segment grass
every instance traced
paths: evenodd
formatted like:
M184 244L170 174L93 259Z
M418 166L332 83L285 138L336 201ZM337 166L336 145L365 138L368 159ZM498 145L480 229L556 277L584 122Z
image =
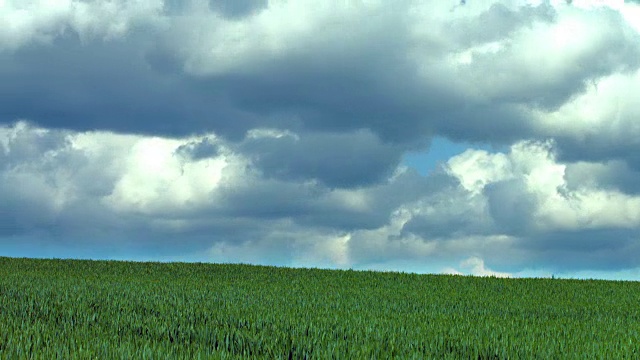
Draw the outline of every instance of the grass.
M233 359L240 358L293 359L399 358L416 359L538 359L640 358L640 283L586 280L478 278L474 277L288 268L241 265L18 259L0 257L0 359L108 359Z

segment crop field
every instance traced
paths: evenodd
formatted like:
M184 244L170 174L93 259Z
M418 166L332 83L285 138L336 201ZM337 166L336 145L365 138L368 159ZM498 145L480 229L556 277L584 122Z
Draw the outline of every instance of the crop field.
M237 359L254 358L277 359L536 359L640 358L640 283L583 280L478 278L474 277L286 268L240 265L15 259L0 257L0 359Z

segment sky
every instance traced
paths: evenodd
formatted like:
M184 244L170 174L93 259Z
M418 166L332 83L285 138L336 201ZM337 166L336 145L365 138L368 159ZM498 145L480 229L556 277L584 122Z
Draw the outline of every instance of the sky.
M257 0L0 0L0 256L241 263L284 266L524 277L566 277L640 280L640 84L640 2L616 0L531 1L523 0L397 0L311 1Z

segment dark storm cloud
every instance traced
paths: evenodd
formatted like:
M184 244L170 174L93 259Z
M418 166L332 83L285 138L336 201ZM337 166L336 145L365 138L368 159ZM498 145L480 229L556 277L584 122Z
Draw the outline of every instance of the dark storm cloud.
M366 206L354 208L345 203L341 203L335 200L353 195L348 192L332 197L326 197L318 203L315 212L296 217L295 221L299 224L309 227L318 226L329 228L336 228L344 231L371 230L385 226L389 221L390 214L395 210L424 196L445 191L456 184L455 180L443 173L434 173L425 178L412 169L394 176L392 180L363 189L357 194L362 195L366 200Z
M230 107L216 89L204 90L177 74L153 68L145 59L144 49L148 42L132 35L128 42L116 41L84 43L72 35L56 40L53 46L23 48L12 54L0 52L0 96L3 100L0 109L0 121L11 123L18 119L26 118L39 125L51 128L63 128L77 130L109 130L119 132L180 136L215 129L223 134L233 133L239 136L256 122L254 116Z
M221 213L230 216L234 216L252 218L263 218L272 219L283 218L301 215L310 212L310 204L322 194L322 190L311 185L307 186L300 184L291 184L284 182L264 180L222 189L219 200L221 203L220 209Z
M495 4L474 15L441 19L431 25L433 32L418 38L406 12L402 6L384 6L370 10L367 16L355 12L346 14L347 18L317 29L317 33L299 40L291 33L292 41L303 41L299 48L285 49L275 55L247 52L234 55L236 50L253 44L243 37L228 43L235 29L222 27L221 19L202 20L207 11L220 12L234 18L238 26L252 21L252 14L265 6L264 0L239 2L211 1L206 9L168 2L160 25L135 27L122 39L81 41L72 31L58 37L49 45L30 45L0 56L1 96L0 120L7 124L23 117L47 127L59 127L79 130L102 129L123 132L177 136L210 131L237 140L254 127L272 127L297 131L348 132L370 128L381 140L403 144L405 150L422 145L434 132L457 140L506 143L533 135L531 121L521 105L552 109L582 91L590 79L614 72L637 68L640 56L638 36L630 35L621 17L612 11L603 11L598 20L607 31L597 45L569 60L578 62L553 78L541 81L536 70L516 55L519 50L508 43L496 52L475 52L472 65L451 66L447 58L452 54L495 41L514 40L523 31L529 31L536 24L554 25L559 20L554 8L546 3L537 6L511 7ZM225 56L238 56L237 62L211 56L208 49L224 40L230 47ZM208 71L220 61L232 61L226 70ZM470 91L487 95L485 99L468 96ZM178 7L181 17L171 18Z
M547 232L538 234L531 234L519 240L516 247L527 251L530 257L528 261L533 265L549 267L558 271L594 269L616 269L635 268L640 266L640 232L636 229L602 228L600 229L583 229Z
M539 59L564 69L551 77L544 75L536 63L526 63L526 57L520 57L520 51L534 51L520 43L523 31L530 31L536 26L554 26L561 20L552 5L545 4L512 8L495 3L476 16L459 18L434 24L434 33L423 39L412 38L404 14L396 10L373 18L364 25L355 21L351 26L338 22L335 28L323 28L304 44L304 49L262 58L258 54L244 67L209 75L207 61L215 64L216 58L201 60L201 89L219 89L234 107L263 117L262 122L275 127L314 131L349 131L366 128L376 133L381 139L409 145L436 133L458 140L507 143L536 134L526 108L554 109L576 95L582 93L592 80L608 74L637 68L640 60L639 38L625 23L621 16L613 11L602 10L599 18L603 31L593 46L562 61L564 55L552 52ZM446 56L474 47L503 41L502 48L494 52L475 51L472 65L461 65L455 70L447 65ZM549 32L548 37L535 40L546 43L554 41L555 34ZM470 90L480 92L486 99L469 97ZM355 32L353 36L345 37L340 32ZM368 30L365 37L356 24ZM421 54L417 59L406 55ZM435 35L439 26L443 34ZM201 51L194 50L194 59Z
M30 130L27 124L13 127L10 136L6 136L6 147L11 151L0 151L0 169L7 171L22 164L26 161L39 158L44 154L48 152L54 152L69 145L67 135L63 132L52 132L38 133Z
M311 227L326 227L344 230L351 230L363 227L375 227L386 221L386 214L382 214L382 220L375 210L361 211L355 210L328 199L329 190L321 186L311 184L307 185L270 180L262 180L249 186L238 187L222 190L220 197L221 204L215 213L228 217L238 217L250 219L264 219L268 220L289 219L295 223L302 223ZM380 209L381 213L386 209Z
M435 192L423 192L424 196L421 200L430 211L413 216L403 227L402 234L416 234L426 239L439 239L444 240L467 236L476 236L489 235L497 232L490 215L483 204L479 203L480 199L469 199L468 194L460 185L457 179L441 174L441 178L446 186ZM428 179L432 181L436 179Z
M630 195L636 195L640 194L640 171L629 167L625 161L609 161L602 163L585 163L587 162L569 164L565 171L565 178L567 183L567 187L572 190L577 190L585 187L590 188L601 189L613 191L618 190Z
M612 134L607 134L607 130L603 128L602 132L588 134L578 137L560 137L556 138L558 159L565 162L573 162L582 161L602 163L612 160L619 160L624 161L629 168L634 171L640 171L640 145L637 140L637 133L629 129L628 133ZM629 119L629 127L636 120Z
M369 185L380 182L389 177L398 165L403 151L399 146L384 143L373 133L366 131L360 131L351 133L304 133L297 137L292 136L252 138L246 139L240 146L239 151L253 160L253 164L257 166L265 176L286 180L300 181L315 179L330 187L349 188Z
M213 75L202 79L203 87L220 88L229 98L231 103L241 109L254 113L268 115L264 120L275 127L334 132L341 131L349 132L360 129L372 129L383 141L405 142L418 141L425 135L430 135L433 121L431 114L455 105L446 89L426 88L417 82L415 71L399 54L406 50L401 47L406 37L395 29L386 34L375 34L376 43L356 44L354 49L336 39L334 48L316 49L311 45L308 52L287 56L272 63L256 64L262 68L256 72Z
M412 170L408 170L389 181L355 190L341 190L331 189L320 183L303 183L270 179L255 179L245 183L222 187L214 199L214 207L204 212L205 216L215 215L229 218L233 217L270 220L287 219L307 228L337 229L341 231L354 231L360 229L376 229L388 223L390 213L404 204L416 200L416 194L428 194L445 189L454 180L443 174L430 176L426 179Z
M209 158L216 157L221 154L221 149L219 145L210 138L204 138L204 139L197 141L190 142L184 145L179 146L175 151L176 154L180 156L184 156L192 160L197 160Z
M496 224L498 232L511 235L521 235L531 231L531 225L530 220L531 216L535 211L538 205L535 200L534 196L528 192L524 179L513 179L490 184L483 189L488 201L488 210Z
M209 0L209 6L213 11L222 13L224 16L232 18L241 18L252 14L255 12L265 8L268 4L268 0Z
M268 0L204 0L205 6L201 6L199 2L187 0L164 0L164 11L170 15L184 14L195 9L200 11L207 10L220 14L226 18L238 20L242 18L253 14L267 7L268 5Z
M4 80L0 86L0 92L7 101L0 112L3 122L9 123L19 118L27 118L44 126L81 130L100 129L148 134L185 135L195 132L212 131L237 139L256 125L331 131L350 131L366 128L372 129L383 139L399 142L416 141L433 131L433 124L462 102L446 89L425 85L417 80L414 66L401 55L407 51L408 39L402 27L388 28L394 21L390 20L370 27L373 34L362 35L355 43L342 43L339 39L327 44L311 44L306 51L285 55L270 64L257 62L262 70L245 75L232 73L200 78L185 77L182 71L183 64L172 56L173 48L163 48L165 42L140 30L128 35L126 40L82 42L71 33L56 39L52 46L30 46L0 56L0 74ZM217 6L226 7L227 2L216 2ZM368 42L371 35L376 38L376 42ZM159 47L151 44L158 40Z
M634 229L603 228L601 229L558 230L542 234L536 234L533 232L525 239L523 239L520 245L525 248L534 249L541 251L567 251L571 250L577 253L587 253L625 248L638 240L638 231Z
M104 169L112 159L93 157L73 148L69 139L71 133L63 131L36 131L28 124L22 123L14 126L6 138L6 149L0 148L0 188L0 231L13 235L27 235L39 234L44 236L57 235L62 237L75 233L76 229L85 229L89 223L91 228L87 235L100 233L101 229L115 225L112 214L100 204L99 199L111 192L116 179Z
M3 200L0 204L0 214L2 214L0 221L0 236L4 237L9 236L18 235L31 232L36 228L47 226L54 222L55 218L55 210L51 204L42 204L42 200L48 195L45 189L31 187L28 193L16 191L15 187L8 189L5 184L0 190L0 198Z
M475 105L463 103L460 107L444 114L436 120L438 133L444 133L451 139L457 141L464 141L482 143L487 143L487 139L491 139L490 143L502 145L513 143L516 139L520 138L533 131L531 124L527 123L527 118L522 110L512 104L495 104ZM462 122L466 126L459 126Z
M59 149L68 145L65 133L40 133L32 132L24 127L16 127L6 139L5 146L11 151L7 151L0 146L0 179L0 234L4 236L23 234L37 228L49 226L55 222L56 212L54 201L56 195L50 191L55 185L55 173L58 168L56 162L47 160L54 156L70 158L69 154L58 153ZM19 170L31 168L27 164L32 161L39 161L38 168L43 172L37 176L32 173L24 173Z

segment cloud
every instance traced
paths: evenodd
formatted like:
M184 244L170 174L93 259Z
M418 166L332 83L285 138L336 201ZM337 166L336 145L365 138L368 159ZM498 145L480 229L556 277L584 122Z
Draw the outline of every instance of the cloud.
M216 12L220 13L229 18L242 18L256 13L268 7L268 0L237 0L233 1L225 0L209 0L209 8Z
M71 244L88 253L103 253L116 258L124 252L140 258L195 259L221 259L225 256L264 263L313 264L324 267L399 268L422 272L436 272L464 256L480 258L498 267L502 273L543 266L557 272L584 269L620 269L637 267L637 247L640 200L634 195L623 192L604 182L607 166L595 178L567 176L567 169L585 167L585 163L558 163L552 142L519 142L503 154L471 149L450 159L447 164L425 177L401 165L383 181L353 187L329 186L314 178L266 175L254 152L243 147L253 137L282 138L288 147L297 136L272 130L258 130L238 144L210 134L181 138L168 138L95 132L48 130L23 122L2 128L2 211L10 216L3 217L3 239L19 238L28 245L49 237L51 253ZM482 274L479 264L471 273ZM183 239L177 246L176 237Z
M392 144L385 144L374 134L368 131L360 131L352 133L312 133L299 136L295 134L287 134L272 136L262 136L256 135L248 137L240 146L239 151L252 158L254 164L268 177L278 178L288 180L318 180L330 187L348 188L379 183L388 178L399 164L402 153L402 149Z
M586 162L582 161L566 165L565 176L567 187L572 190L578 190L581 188L600 188L604 190L614 191L618 190L628 195L637 195L640 191L640 184L637 180L640 176L640 171L632 168L624 160L610 160L603 163L599 162Z
M640 70L640 7L632 2L544 1L392 2L227 1L4 1L1 11L0 50L0 207L0 241L16 253L37 247L40 254L89 254L95 256L178 259L236 259L250 262L439 272L444 267L475 274L536 272L623 271L640 267L637 248L640 213L637 181L640 162L637 92ZM468 150L449 159L425 177L402 164L403 154L429 150L433 135L473 144Z
M534 213L538 217L532 219L540 229L577 228L585 226L594 227L619 226L628 227L635 227L637 212L637 197L626 195L618 190L605 190L598 187L583 187L576 191L572 191L567 188L565 174L566 164L558 163L550 144L521 143L512 146L510 156L512 163L517 166L514 175L525 183L515 188L507 188L506 191L516 191L511 194L507 194L507 198L515 199L521 197L528 197L536 200L537 205ZM488 196L494 196L501 193L489 190Z
M87 130L98 129L182 137L193 133L210 132L237 140L254 128L288 129L298 133L371 131L384 142L400 143L406 150L424 143L434 133L460 140L504 143L536 135L540 120L532 113L552 111L586 90L591 81L638 69L640 50L637 33L624 16L632 10L606 8L590 9L542 4L522 6L503 2L474 2L451 11L447 4L406 1L389 4L375 2L355 4L288 2L260 2L192 1L181 4L148 0L134 3L66 1L56 6L37 4L22 9L11 2L3 14L8 19L19 19L22 14L33 14L25 27L34 30L15 29L24 39L5 42L12 52L4 54L0 61L6 99L2 119L6 124L25 117L43 126Z
M628 263L624 266L637 266L632 256L638 236L638 217L640 213L640 204L637 196L626 194L609 186L603 188L590 182L588 177L583 179L582 186L576 189L568 186L564 170L574 165L557 164L549 143L543 146L524 143L512 147L508 157L516 170L509 175L516 180L499 180L484 187L482 194L488 201L492 219L501 233L517 237L516 246L539 251L536 261L556 264L560 267L584 266L588 263L592 266L613 266L613 262ZM504 168L504 157L498 156L494 166ZM571 251L571 261L561 261L562 256L567 256L565 251ZM569 177L575 184L581 180Z
M222 148L216 143L215 138L204 137L204 138L195 140L186 144L178 146L174 153L180 156L185 157L191 160L198 160L210 158L214 158L221 154Z
M186 234L201 240L209 234L219 233L232 241L247 241L241 237L258 231L257 236L267 236L271 221L283 221L293 227L316 229L322 233L334 234L355 229L377 228L387 223L388 213L412 196L403 190L419 191L433 185L425 184L417 173L405 170L387 176L388 180L379 185L356 189L328 187L313 180L293 178L275 179L265 177L250 157L234 150L239 149L212 134L186 138L166 138L96 132L78 132L42 129L23 121L0 131L3 147L3 183L0 189L5 196L4 211L13 215L2 224L4 230L14 234L52 233L56 231L71 236L103 231L123 234L147 231L156 234ZM243 231L233 230L238 226L244 227ZM239 233L229 237L228 231Z
M537 113L539 132L553 136L558 146L558 154L562 160L573 162L581 160L592 162L603 162L611 160L620 160L626 162L629 167L636 169L640 168L640 158L637 154L638 144L636 140L639 129L636 120L640 114L640 108L632 95L638 87L640 79L640 72L636 70L625 74L616 74L598 79L581 94L554 111Z
M460 262L459 266L462 271L451 268L444 269L443 273L447 274L460 275L489 276L498 277L512 277L513 275L509 273L499 272L493 271L486 267L483 259L476 257L471 257L461 262Z
M423 194L419 201L414 204L412 216L402 227L402 235L415 234L425 239L440 239L445 241L452 238L471 235L489 235L495 233L495 225L484 199L477 196L472 196L466 191L453 179L448 178L448 187L444 187L438 192Z
M26 2L24 1L9 0L3 1L0 16L4 25L0 31L0 51L15 51L22 47L34 44L51 44L57 37L64 36L71 31L83 41L90 41L96 38L106 40L121 38L138 25L143 26L155 20L160 15L163 5L162 0L126 1L93 1L89 2L70 0L52 2L39 0Z

